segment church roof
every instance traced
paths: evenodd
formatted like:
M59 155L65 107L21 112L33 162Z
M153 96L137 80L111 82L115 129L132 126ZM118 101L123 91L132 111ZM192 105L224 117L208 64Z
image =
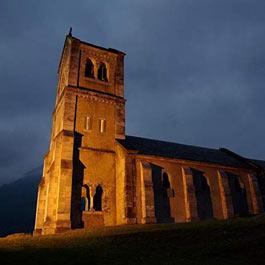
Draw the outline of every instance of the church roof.
M122 146L128 150L137 151L137 154L147 155L151 155L163 157L193 161L205 162L210 163L218 164L226 166L239 167L249 168L251 166L219 149L215 149L196 146L175 143L158 140L149 139L140 137L131 136L127 136L124 140L119 139L117 140ZM260 165L265 167L265 161L259 161ZM251 160L255 163L256 161Z
M257 165L261 167L265 170L265 161L261 160L251 159L251 161L255 163Z

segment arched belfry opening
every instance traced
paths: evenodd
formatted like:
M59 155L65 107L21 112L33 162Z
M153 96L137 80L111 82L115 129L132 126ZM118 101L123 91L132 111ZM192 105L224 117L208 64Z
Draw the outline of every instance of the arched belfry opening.
M237 216L244 216L249 214L249 211L247 201L246 189L244 183L241 181L239 176L232 173L227 172L228 177L228 181L230 190L232 196L232 200L234 211L234 215Z
M155 216L158 223L165 223L172 222L175 220L171 217L170 200L169 195L170 187L170 183L168 175L165 171L164 173L162 168L153 164L151 165L152 169L152 177L154 196L155 212Z
M98 79L102 81L108 81L107 72L107 68L105 63L100 63L98 70Z
M200 220L204 220L213 218L213 209L211 195L210 186L209 186L206 178L201 171L193 169L192 168L193 176L193 184L195 189L195 193L197 205L198 216Z
M85 77L94 78L94 66L93 62L89 59L86 61L85 70Z
M93 202L94 210L97 211L102 211L102 200L103 190L101 186L102 185L98 185L96 188L96 190L93 198Z

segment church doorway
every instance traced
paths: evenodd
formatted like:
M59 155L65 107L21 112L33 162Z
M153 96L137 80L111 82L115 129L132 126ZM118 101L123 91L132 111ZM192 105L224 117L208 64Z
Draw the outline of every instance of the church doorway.
M168 175L166 172L162 173L162 168L158 166L154 165L152 165L152 177L154 196L155 212L155 216L158 223L167 223L172 222L174 221L172 217L171 218L170 201L168 194L168 192L170 188L170 184L169 180Z
M196 170L193 169L193 182L195 190L195 193L197 204L198 218L199 216L200 220L204 220L213 218L213 209L212 204L211 193L209 185L208 185L206 177L203 174L203 172Z
M244 216L249 214L248 206L247 202L246 189L244 184L240 181L240 177L236 175L231 173L227 173L228 177L228 181L231 193L233 206L234 210L234 215L237 216Z

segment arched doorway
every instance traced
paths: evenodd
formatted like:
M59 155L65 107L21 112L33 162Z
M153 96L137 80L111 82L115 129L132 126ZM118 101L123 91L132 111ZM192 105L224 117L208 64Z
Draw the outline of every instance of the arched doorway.
M193 169L193 182L195 190L195 193L197 204L198 218L199 216L200 220L204 220L213 218L213 209L212 204L210 187L209 186L206 178L201 171Z
M171 216L170 204L170 200L168 195L168 191L170 188L170 184L168 176L168 175L165 171L162 175L162 168L158 166L154 165L152 165L152 177L154 196L155 212L155 216L158 223L164 223L173 222L174 220Z
M247 201L246 189L244 185L241 181L239 176L232 173L227 173L228 177L228 181L231 193L233 206L234 210L234 215L237 216L244 216L249 214L248 206Z

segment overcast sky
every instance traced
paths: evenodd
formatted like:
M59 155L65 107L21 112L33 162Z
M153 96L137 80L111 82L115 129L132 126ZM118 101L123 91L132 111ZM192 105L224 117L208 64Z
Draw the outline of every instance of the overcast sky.
M265 0L243 0L97 0L60 1L52 0L39 1L33 0L0 0L0 7L0 184L18 178L23 173L40 165L44 155L48 149L51 125L51 116L54 106L57 77L57 68L65 36L72 25L74 37L102 46L115 48L126 52L125 68L126 100L126 130L127 134L215 148L226 147L246 157L265 159Z

